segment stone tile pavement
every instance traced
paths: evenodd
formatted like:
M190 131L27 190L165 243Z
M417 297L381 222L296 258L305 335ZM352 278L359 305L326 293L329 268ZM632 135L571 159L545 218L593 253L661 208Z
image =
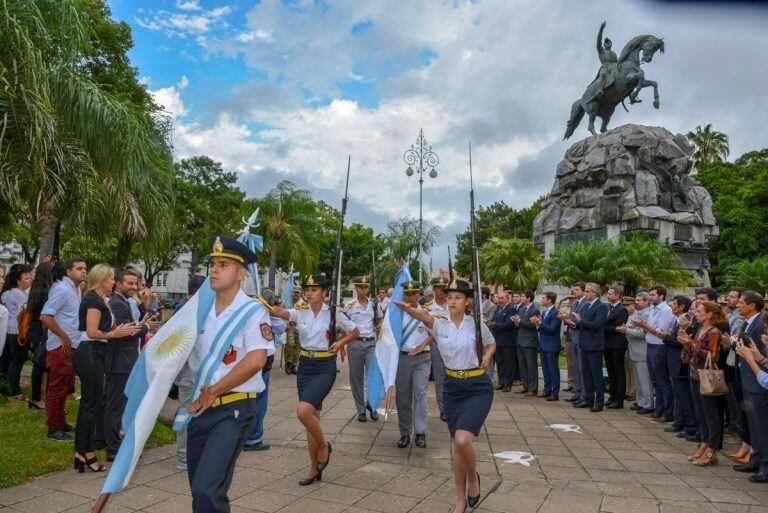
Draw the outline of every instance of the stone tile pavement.
M484 496L477 512L593 513L755 513L768 511L768 486L748 483L747 475L734 473L724 455L718 467L696 468L685 459L695 446L663 431L663 427L629 410L595 413L571 407L569 403L524 398L519 394L497 392L493 407L476 445ZM389 421L358 423L344 369L326 403L322 422L334 448L331 464L324 473L322 484L299 488L297 481L307 473L306 438L293 412L296 405L295 377L274 371L266 429L270 451L241 454L230 493L233 513L269 512L426 513L450 511L455 497L449 459L450 442L446 426L438 419L432 383L430 387L430 428L427 449L400 450L394 445L399 436L395 414ZM187 512L192 509L186 473L176 470L175 447L169 446L145 452L128 489L110 498L106 512ZM0 513L88 513L99 494L104 475L69 471L38 478L28 484L0 491ZM527 466L493 455L511 451L534 454ZM580 426L577 432L548 428L555 423Z

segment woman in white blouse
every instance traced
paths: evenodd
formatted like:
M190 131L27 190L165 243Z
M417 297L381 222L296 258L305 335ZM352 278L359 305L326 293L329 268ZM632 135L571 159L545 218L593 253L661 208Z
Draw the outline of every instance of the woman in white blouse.
M481 323L481 344L477 344L477 336L473 319L465 313L473 291L466 280L452 280L444 290L447 295L449 313L447 317L440 314L431 315L426 311L402 302L395 302L396 306L431 329L436 340L446 368L446 379L443 394L444 412L454 444L452 454L453 471L457 494L457 501L454 512L463 512L467 506L475 508L480 498L480 477L476 470L476 453L472 441L478 434L490 410L493 398L493 388L490 378L485 370L495 353L495 344L492 334L485 324Z
M295 323L298 331L301 348L297 379L299 402L297 409L297 417L307 430L308 446L311 464L308 477L299 481L300 485L305 486L322 479L322 471L330 464L331 444L326 441L320 421L322 402L332 388L336 377L336 359L338 352L359 337L359 331L353 322L346 316L336 313L336 325L346 334L330 345L330 311L324 300L331 282L324 274L312 274L301 283L306 295L307 305L297 305L292 309L274 308L270 315Z

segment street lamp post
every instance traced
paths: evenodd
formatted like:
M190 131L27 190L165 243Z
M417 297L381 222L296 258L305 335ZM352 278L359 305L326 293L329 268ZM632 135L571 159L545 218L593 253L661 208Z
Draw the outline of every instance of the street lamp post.
M421 246L423 243L423 190L424 174L428 168L432 168L427 172L431 178L437 178L437 172L435 168L439 163L439 158L437 154L433 152L431 147L425 138L422 127L417 138L416 144L411 146L404 154L404 160L408 167L405 174L410 177L416 172L419 176L419 238L417 248L417 259L419 263L419 278L421 282L422 269L421 260ZM416 170L412 169L415 164L417 166Z

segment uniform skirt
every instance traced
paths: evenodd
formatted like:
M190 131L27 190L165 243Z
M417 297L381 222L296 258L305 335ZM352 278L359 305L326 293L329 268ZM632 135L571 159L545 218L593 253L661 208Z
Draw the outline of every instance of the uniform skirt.
M316 358L301 356L299 360L299 365L297 373L297 384L299 401L306 402L313 405L317 410L322 410L322 402L330 392L334 384L336 377L336 357Z
M459 429L469 431L478 436L481 428L490 410L494 394L491 380L487 373L483 373L482 375L465 379L456 378L446 375L444 385L443 397L444 411L451 436Z

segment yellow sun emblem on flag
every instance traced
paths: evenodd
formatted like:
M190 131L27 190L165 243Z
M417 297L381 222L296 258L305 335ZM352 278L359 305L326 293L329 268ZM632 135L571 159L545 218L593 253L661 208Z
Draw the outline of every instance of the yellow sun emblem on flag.
M152 360L158 360L172 358L184 354L191 346L194 342L194 332L190 327L184 326L180 326L170 331L166 334L158 341L152 340L148 348L148 357Z

